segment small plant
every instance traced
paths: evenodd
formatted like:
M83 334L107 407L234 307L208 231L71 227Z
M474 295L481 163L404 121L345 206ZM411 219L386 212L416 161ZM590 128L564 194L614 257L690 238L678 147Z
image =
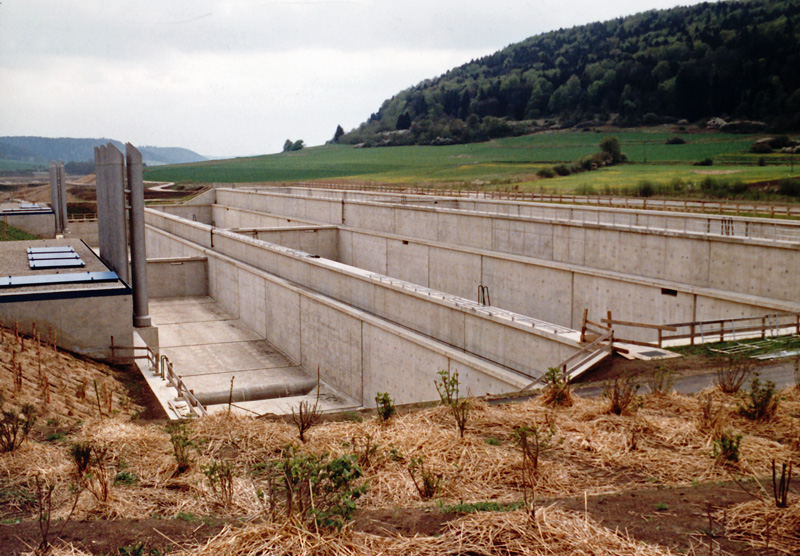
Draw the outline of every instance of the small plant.
M486 444L493 446L497 446L501 445L501 440L493 436L492 436L485 439Z
M788 474L786 463L782 463L780 479L777 481L775 460L772 460L772 478L774 498L777 508L784 508L788 507L788 494L791 482L792 464L791 461L788 466Z
M357 510L356 501L366 490L366 485L356 485L357 480L363 475L353 456L347 455L329 460L327 452L319 456L302 453L294 446L288 446L283 449L282 459L268 464L271 472L270 487L270 503L274 505L279 491L283 492L283 499L287 515L313 519L316 524L320 527L341 529Z
M526 426L516 427L512 433L512 437L520 448L523 457L521 467L523 491L523 500L530 516L533 517L535 513L535 490L537 479L539 458L551 445L555 432L555 425L549 421L546 428L540 428L535 424L530 427Z
M716 373L715 383L722 392L729 394L734 394L738 392L751 373L752 368L752 364L747 358L733 357L729 357L726 364L717 368Z
M36 422L37 412L33 405L29 404L25 404L18 410L13 407L9 409L3 408L3 399L0 395L0 453L11 452L19 448Z
M734 435L731 430L723 433L713 441L713 453L714 457L718 463L723 463L728 462L735 463L739 461L739 452L742 435Z
M723 404L714 405L713 396L706 394L702 398L700 426L700 430L708 432L712 438L717 438L721 435L722 427L727 416L727 412Z
M189 451L190 448L196 447L194 442L190 440L186 422L182 421L175 421L169 423L166 427L166 431L170 436L170 440L177 465L177 474L181 474L188 470L191 466L192 460Z
M442 404L449 406L451 413L455 420L461 438L463 438L467 423L469 419L471 404L468 399L461 399L459 391L460 387L458 371L452 373L448 370L442 370L438 372L440 379L434 382Z
M674 373L672 370L659 367L656 368L649 377L648 383L652 396L665 396L672 390L674 383Z
M608 412L617 415L629 414L631 410L636 408L632 405L636 399L636 395L640 387L639 383L632 377L624 379L618 378L605 385L603 395L609 402Z
M738 410L741 415L753 421L768 421L776 413L779 403L779 399L775 390L775 383L768 380L761 384L759 373L755 373L755 375L751 381L750 389L745 397L743 405L740 405Z
M424 458L421 456L416 458L412 458L408 468L409 473L418 492L423 500L427 500L432 498L438 493L441 481L441 476L432 472L425 467Z
M656 504L656 511L661 512L667 511L669 508L667 504L662 502L660 502Z
M378 392L375 397L378 418L382 421L386 421L396 414L396 409L389 393L382 392Z
M569 406L573 404L571 390L567 379L561 369L554 367L550 367L544 376L546 387L542 395L543 402L547 405L556 405Z
M372 463L372 458L376 456L379 447L374 443L371 435L367 433L362 437L354 435L351 440L351 444L356 454L358 464L363 468L370 467Z
M212 461L210 464L201 466L203 472L213 495L219 505L224 508L229 508L233 499L233 486L234 468L232 462L226 461Z
M128 471L121 471L116 474L114 481L114 485L133 486L138 482L138 477Z
M313 405L307 399L300 402L297 412L292 407L291 412L292 420L298 430L300 442L305 442L305 434L308 430L319 422L321 417L318 404L319 398L319 389L317 395L317 399Z
M35 552L37 554L45 555L49 553L51 549L49 541L49 533L52 517L52 494L55 486L38 475L36 478L36 495L38 515L38 522L41 540Z

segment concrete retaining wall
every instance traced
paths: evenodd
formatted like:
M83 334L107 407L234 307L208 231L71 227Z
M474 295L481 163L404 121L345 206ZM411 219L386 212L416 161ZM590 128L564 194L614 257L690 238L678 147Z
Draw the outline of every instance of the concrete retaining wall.
M602 222L567 222L537 220L527 217L462 212L445 209L339 199L307 198L295 195L222 189L217 191L218 201L229 206L243 206L280 215L450 244L500 252L636 276L794 303L800 298L800 280L793 279L800 271L800 244L709 234L694 234L643 226L628 228ZM680 215L667 214L662 217L665 225L670 226L669 219L680 219ZM636 214L618 208L613 213ZM640 218L654 219L659 216L644 215ZM706 218L688 215L687 219Z
M45 239L55 237L55 214L50 210L49 212L43 212L24 214L16 214L9 212L0 214L0 220L8 225Z
M206 257L172 257L170 258L152 258L147 260L147 270L148 294L150 298L208 296L208 266Z
M80 239L92 247L99 247L99 233L97 220L86 220L84 221L68 221L68 237L75 237Z
M518 374L342 302L223 254L217 248L209 249L148 224L148 244L151 254L181 253L208 257L209 292L227 311L241 319L288 356L312 372L319 368L322 379L366 406L372 406L377 391L389 391L398 404L438 398L434 385L438 370L459 371L462 387L473 394L515 391L528 382ZM226 246L233 249L235 242ZM262 255L269 257L268 249Z

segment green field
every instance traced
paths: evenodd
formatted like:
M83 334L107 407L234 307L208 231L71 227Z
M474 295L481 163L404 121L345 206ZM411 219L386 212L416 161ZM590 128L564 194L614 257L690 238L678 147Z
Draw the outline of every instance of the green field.
M187 183L278 182L334 179L349 179L364 182L427 184L449 187L476 186L507 188L514 187L569 191L593 189L597 192L630 188L644 180L665 184L677 180L692 183L709 175L750 183L779 179L800 174L800 159L797 172L792 173L789 155L768 155L764 158L765 166L757 166L759 156L746 152L757 136L714 133L679 134L687 143L682 145L665 145L667 138L677 136L668 132L622 131L607 134L571 131L536 134L476 144L444 146L418 146L360 149L344 145L330 145L308 148L296 152L146 169L146 179ZM610 135L617 137L631 164L544 180L535 178L539 169L561 163L569 163L598 151L601 139ZM699 167L692 164L706 158L714 160L714 167Z
M15 172L18 171L32 171L41 170L44 168L43 164L18 161L14 160L0 159L0 172L11 171Z

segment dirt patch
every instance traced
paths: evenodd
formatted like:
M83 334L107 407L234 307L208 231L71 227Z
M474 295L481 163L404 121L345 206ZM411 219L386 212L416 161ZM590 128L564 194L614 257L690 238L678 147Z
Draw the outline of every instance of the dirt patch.
M149 554L152 549L162 553L182 547L198 546L219 533L224 528L224 522L218 521L192 519L145 519L141 520L123 519L111 521L106 520L71 522L66 525L60 539L53 538L61 527L61 523L55 521L51 526L51 541L53 545L70 544L87 553L98 555L117 555L119 547L131 547L143 544L144 554ZM9 556L17 556L30 551L42 541L37 521L21 523L0 525L0 553Z

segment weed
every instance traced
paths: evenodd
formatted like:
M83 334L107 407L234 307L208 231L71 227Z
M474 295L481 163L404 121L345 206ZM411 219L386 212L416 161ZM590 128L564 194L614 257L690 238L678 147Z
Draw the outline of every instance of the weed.
M569 383L561 369L554 367L550 367L544 376L546 387L542 395L543 402L547 405L556 405L569 406L573 404L571 390Z
M617 415L629 414L631 410L635 408L634 402L640 386L634 377L624 379L619 377L604 386L603 396L609 400L608 412Z
M55 486L38 475L36 478L36 495L38 515L38 522L41 540L39 545L34 553L46 555L50 552L49 532L52 516L52 494Z
M232 462L226 461L212 461L210 464L201 466L202 471L206 477L207 482L216 501L220 506L226 509L230 507L233 497L233 486L234 468Z
M442 505L441 510L446 513L465 514L470 514L480 512L504 512L515 511L525 506L523 502L515 502L505 503L489 502L481 501L483 502L464 503L453 505Z
M738 392L751 373L752 367L752 363L747 358L732 357L728 358L726 365L717 368L716 373L715 383L722 392L729 394L734 394Z
M511 434L520 448L523 456L521 466L523 490L523 501L529 514L532 518L535 513L535 489L537 482L538 465L540 456L550 447L555 433L555 425L549 421L546 428L539 428L535 423L532 427L526 426L516 427Z
M652 395L657 396L665 396L672 390L674 383L674 374L673 370L656 367L649 378L648 383Z
M66 434L58 432L55 432L50 434L46 437L46 441L52 442L56 442L64 439Z
M455 420L461 438L463 438L467 423L468 422L471 408L471 402L467 399L461 399L459 389L460 389L459 374L457 371L452 373L448 370L440 370L438 373L440 379L434 382L442 404L448 406Z
M378 446L373 443L373 437L367 433L362 437L355 435L352 437L351 442L353 448L356 454L358 463L362 468L370 467L372 462L372 458L377 454Z
M485 439L486 444L493 446L497 446L501 445L501 441L497 438L492 436Z
M114 486L118 485L131 486L135 485L138 481L138 477L128 471L121 471L116 474L114 481Z
M660 502L656 504L656 511L663 512L668 510L669 508L667 504L662 502Z
M702 397L700 428L703 431L708 431L713 439L720 436L723 424L727 416L727 412L723 404L715 405L712 396L707 394Z
M188 470L191 466L192 460L189 451L190 448L196 448L195 443L190 439L186 421L173 421L166 426L165 430L170 436L170 441L173 447L173 451L177 465L177 474L181 474Z
M29 404L25 404L18 410L12 406L10 409L3 409L3 397L0 395L0 453L12 452L17 449L21 445L36 422L37 412L33 405Z
M718 463L723 463L728 462L735 463L739 461L739 452L742 435L734 435L731 430L726 432L721 433L719 437L714 439L713 444L713 453L714 457Z
M425 467L424 458L421 456L412 459L408 467L408 471L417 490L423 500L427 500L432 498L438 493L442 479L440 475L432 472Z
M378 418L382 421L386 421L396 413L396 409L389 393L378 392L375 397Z
M743 405L740 405L738 410L741 415L753 421L768 421L775 413L779 404L779 398L776 393L775 388L775 383L768 380L762 384L760 380L760 374L756 372L750 384L750 389L745 397Z

